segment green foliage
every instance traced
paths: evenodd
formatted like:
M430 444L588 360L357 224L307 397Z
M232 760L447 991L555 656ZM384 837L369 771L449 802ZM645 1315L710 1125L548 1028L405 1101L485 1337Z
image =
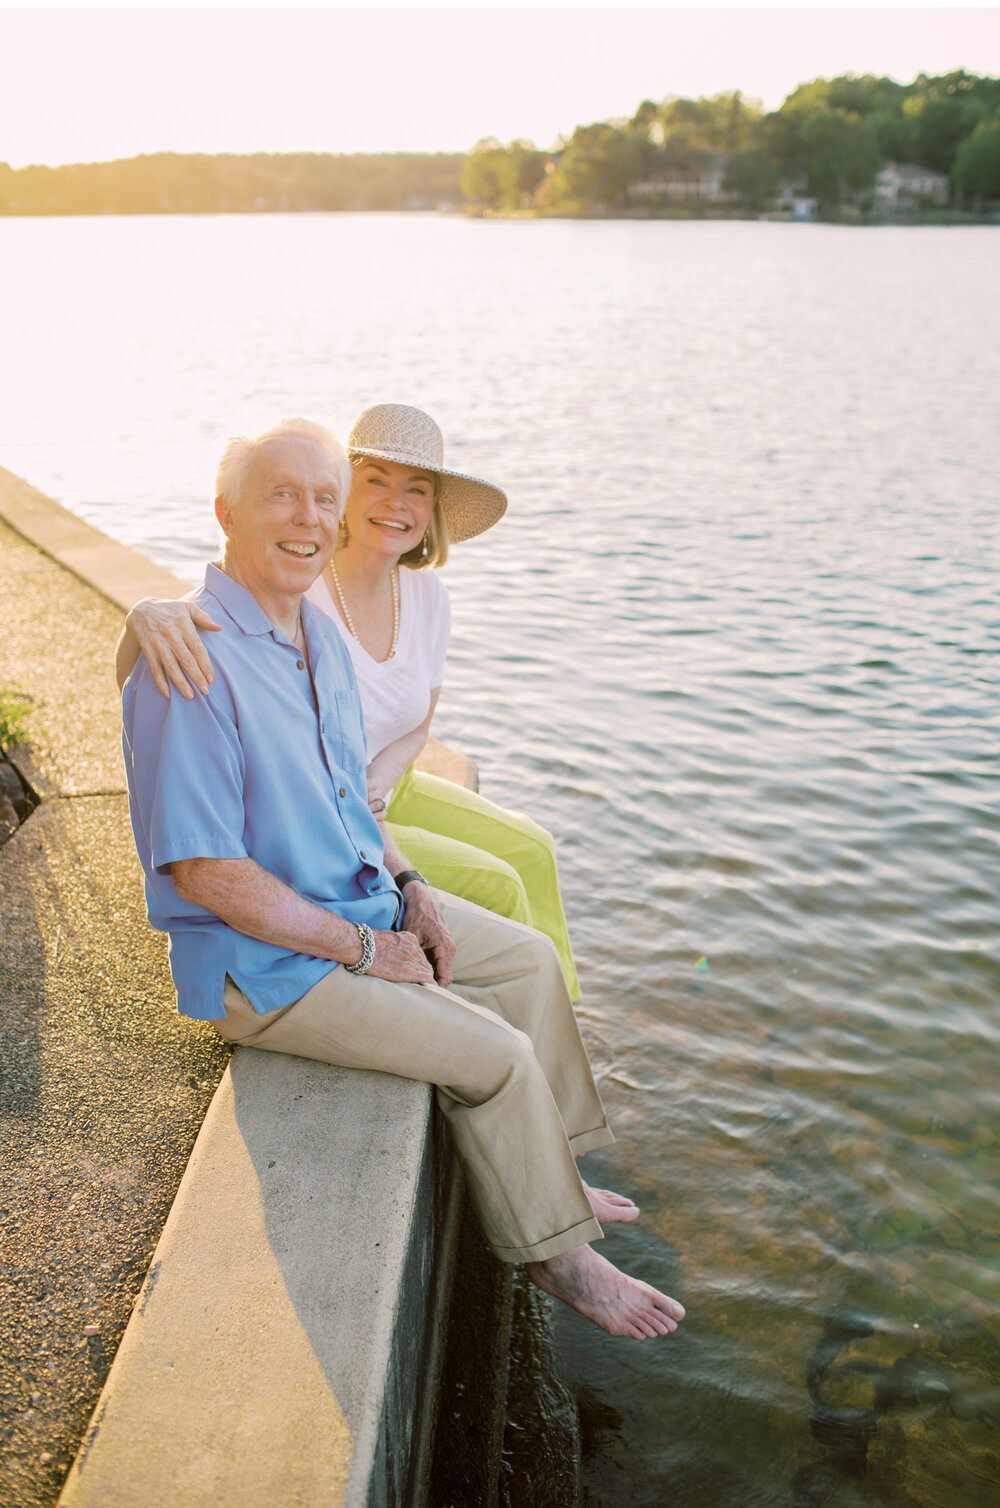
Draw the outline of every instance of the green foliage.
M644 100L639 105L629 124L630 128L634 131L649 136L659 119L660 106L649 100Z
M956 156L954 175L957 186L964 191L981 198L1000 196L1000 118L981 122L967 139L961 143Z
M966 102L958 97L932 96L916 96L911 116L915 132L915 157L921 164L943 172L950 172L959 146L967 133L979 120L967 121Z
M627 187L641 179L644 159L642 138L632 131L602 122L576 128L565 150L555 176L554 191L557 199L573 207L611 210L623 208Z
M30 167L0 175L0 213L25 215L244 212L431 208L441 202L459 200L463 154L360 154L352 156L321 154L186 155L163 153L114 162L50 168Z
M697 100L670 97L660 106L656 119L647 129L657 139L678 151L681 147L691 151L731 153L751 144L761 117L760 109L755 103L746 101L739 90Z
M828 109L815 111L806 121L800 133L809 192L824 206L839 205L850 190L856 191L871 187L882 160L874 132L869 122Z
M984 120L1000 113L1000 80L977 78L960 72L942 77L919 76L910 86L871 76L816 80L797 89L764 124L762 139L785 176L805 179L811 192L829 209L868 189L883 161L909 162L951 174L960 147Z
M517 210L529 204L546 171L546 154L537 151L532 143L518 139L505 148L494 138L487 138L477 144L466 158L462 168L461 189L466 199L493 209Z
M495 138L487 138L476 144L463 163L460 183L462 193L467 200L496 209L500 207L504 191L502 166L506 151Z
M0 688L0 747L10 749L27 740L27 723L34 710L34 700L26 693L15 687Z
M546 174L546 154L537 151L532 143L518 139L507 149L502 174L504 207L517 208L529 202Z
M882 160L900 163L922 163L918 128L914 116L900 111L876 112L869 117Z
M740 148L729 156L722 186L728 192L736 193L747 208L756 210L776 193L779 180L778 169L766 151L762 146L750 146Z

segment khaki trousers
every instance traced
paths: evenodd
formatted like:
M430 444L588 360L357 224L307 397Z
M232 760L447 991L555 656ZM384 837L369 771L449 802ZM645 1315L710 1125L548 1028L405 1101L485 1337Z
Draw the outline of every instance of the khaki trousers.
M434 894L458 947L451 988L390 982L334 968L298 1002L260 1016L231 980L226 985L226 1018L211 1023L228 1041L346 1066L378 1070L434 1084L487 1241L502 1261L541 1261L602 1237L575 1165L575 1155L613 1141L553 945L544 935L454 896Z

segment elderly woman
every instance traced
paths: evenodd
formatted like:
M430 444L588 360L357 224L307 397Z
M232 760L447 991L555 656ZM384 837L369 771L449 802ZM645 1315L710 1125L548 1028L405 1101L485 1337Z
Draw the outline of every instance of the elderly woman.
M334 559L305 595L336 622L350 652L362 701L367 736L369 804L402 849L432 885L546 933L555 944L571 998L579 999L579 988L560 895L552 836L528 818L502 809L478 795L414 769L413 762L425 744L442 685L451 622L447 590L434 568L447 561L449 545L483 534L506 511L505 493L488 482L444 467L442 431L425 412L403 405L385 404L366 409L356 420L347 443L354 475ZM159 690L169 696L169 681L186 697L208 690L212 667L198 633L217 627L207 614L192 604L148 599L129 613L115 663L121 686L143 651Z

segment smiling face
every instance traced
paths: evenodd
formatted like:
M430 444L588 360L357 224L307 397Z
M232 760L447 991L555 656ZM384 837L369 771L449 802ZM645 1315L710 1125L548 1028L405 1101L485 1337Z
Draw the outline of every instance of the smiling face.
M434 473L379 459L365 458L353 468L351 489L346 506L345 515L350 544L375 551L394 560L419 546L434 510Z
M333 553L339 521L339 482L335 461L319 443L299 436L280 436L261 442L248 463L236 503L218 497L215 512L226 536L225 567L250 592L269 615L280 622L284 615L297 613L300 595L314 582Z

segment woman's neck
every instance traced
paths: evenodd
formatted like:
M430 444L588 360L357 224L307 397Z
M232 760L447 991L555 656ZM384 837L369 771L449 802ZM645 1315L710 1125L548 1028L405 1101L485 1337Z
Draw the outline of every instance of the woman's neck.
M346 548L336 553L331 566L330 593L349 632L361 645L372 659L380 663L392 658L397 650L399 630L399 586L395 560L364 550Z
M334 562L338 577L354 594L374 600L383 596L391 579L392 572L397 564L397 560L357 546L349 542L335 551Z

